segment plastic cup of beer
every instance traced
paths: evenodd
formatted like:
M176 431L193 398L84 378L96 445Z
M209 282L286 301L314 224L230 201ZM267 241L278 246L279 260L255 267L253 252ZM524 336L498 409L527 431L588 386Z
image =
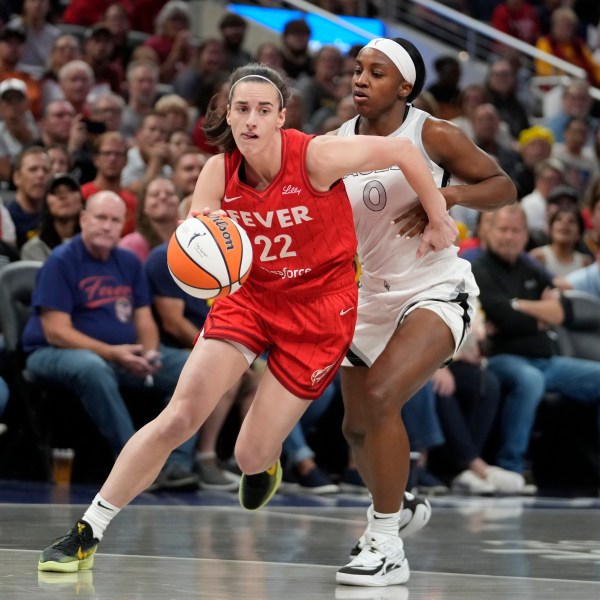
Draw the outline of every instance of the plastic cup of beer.
M52 472L54 481L56 485L68 486L71 482L72 469L74 457L74 450L70 448L54 448L52 451Z

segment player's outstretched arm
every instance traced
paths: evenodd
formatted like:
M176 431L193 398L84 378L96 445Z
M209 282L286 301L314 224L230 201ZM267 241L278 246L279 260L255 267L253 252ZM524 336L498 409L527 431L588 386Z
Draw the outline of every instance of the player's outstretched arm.
M202 213L215 212L221 209L221 203L223 198L225 183L225 171L224 154L219 154L208 159L199 176L194 190L193 197L189 212L187 216L188 218L194 214Z
M427 164L421 153L409 139L401 137L385 138L374 136L356 136L345 138L322 136L311 141L307 154L307 168L309 176L317 189L328 189L335 181L352 172L362 172L381 169L396 165L403 171L408 182L419 197L427 214L429 223L416 255L420 256L430 249L440 250L451 245L459 234L456 225L448 214L445 199L438 189Z

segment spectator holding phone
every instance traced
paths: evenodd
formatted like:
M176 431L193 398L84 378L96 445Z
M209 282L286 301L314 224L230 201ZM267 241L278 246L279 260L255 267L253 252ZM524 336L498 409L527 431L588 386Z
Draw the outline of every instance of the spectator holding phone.
M164 397L165 405L172 394L188 352L159 345L158 330L150 309L151 299L148 285L140 260L131 253L116 247L125 221L126 206L118 195L110 191L102 191L89 198L80 219L81 233L52 252L39 273L32 299L33 312L25 328L23 339L24 349L28 353L27 368L40 380L58 383L75 391L85 410L116 456L136 430L120 390L124 387L142 392L145 386L150 386ZM197 478L191 471L195 437L173 451L155 483L156 487L197 487Z

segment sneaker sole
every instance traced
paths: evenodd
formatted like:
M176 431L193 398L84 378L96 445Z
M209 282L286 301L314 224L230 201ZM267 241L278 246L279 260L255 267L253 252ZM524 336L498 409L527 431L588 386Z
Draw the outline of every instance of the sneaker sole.
M407 583L410 577L410 571L407 559L405 559L400 567L382 575L358 574L345 573L338 571L336 574L336 582L344 585L370 587L383 587Z
M335 588L335 600L365 600L368 598L373 598L379 600L383 600L387 599L392 600L408 600L409 596L409 590L405 587L393 586L385 588L379 588L376 593L370 592L366 592L365 590L355 586L340 585Z
M94 554L93 554L83 560L76 560L63 563L54 561L38 562L38 571L48 572L71 573L81 570L88 570L92 569L94 562Z

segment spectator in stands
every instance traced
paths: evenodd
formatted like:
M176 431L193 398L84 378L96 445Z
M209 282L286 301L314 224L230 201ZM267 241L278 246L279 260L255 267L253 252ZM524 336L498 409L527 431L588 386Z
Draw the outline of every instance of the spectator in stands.
M111 56L111 61L117 62L120 66L123 73L129 64L134 47L134 43L129 37L129 33L131 29L130 20L130 14L123 4L119 2L113 2L105 11L102 21L111 32L114 44L113 52Z
M593 146L593 132L597 131L599 124L598 120L591 116L591 111L593 102L590 92L590 87L588 82L583 80L572 80L563 91L561 99L561 109L555 114L548 117L543 120L543 125L552 131L557 142L564 142L564 132L567 122L573 117L584 118L589 123L591 134L586 141L586 146Z
M9 160L20 153L24 147L37 138L39 134L34 120L29 110L26 85L20 79L8 79L0 83L0 157L4 157ZM8 173L0 167L0 179L8 180Z
M17 68L30 74L36 79L40 79L46 68L47 59L50 54L54 41L60 34L60 30L51 24L47 20L50 7L49 0L23 0L21 15L15 17L8 22L7 27L22 28L26 34L26 38L21 59Z
M311 76L314 72L314 64L312 56L309 50L309 43L311 35L311 30L305 19L292 19L285 24L281 37L283 60L283 69L291 79L296 80L302 75L307 76Z
M252 62L252 57L250 53L243 48L247 27L245 19L236 13L225 13L219 22L219 29L223 43L226 56L225 69L231 72L240 67Z
M411 464L411 478L414 469L415 489L409 491L426 495L444 495L449 491L447 485L430 471L429 460L429 451L444 444L444 437L436 406L436 398L432 383L429 381L410 398L402 408L402 416L407 432L411 453L416 452L418 456L414 468Z
M550 240L549 235L549 224L556 212L560 209L579 209L581 202L581 196L576 189L569 185L560 185L553 188L548 195L547 202L547 224L546 229L547 233L545 237L537 238L531 235L530 242L531 246L547 244ZM580 247L584 250L584 245Z
M534 190L521 198L521 205L526 214L530 236L535 243L545 238L548 233L547 202L549 196L553 189L565 183L564 176L564 167L561 162L551 158L540 161L534 168L535 176L535 183Z
M459 85L462 73L461 67L459 61L452 55L445 55L437 58L434 62L434 68L438 78L426 89L433 95L439 106L439 118L450 120L458 116L461 111L460 101L461 89Z
M585 41L578 37L576 32L578 21L577 15L570 7L560 7L552 12L550 34L541 36L536 43L536 48L581 68L585 71L589 82L594 87L600 87L600 65L594 59L590 50ZM540 59L536 59L536 72L538 76L549 76L564 73Z
M277 44L270 42L264 42L257 47L255 58L255 62L263 64L279 72L282 76L287 77L287 75L283 67L284 61L283 53L281 49Z
M136 0L132 11L131 12L131 25L133 30L143 32L148 34L152 34L154 30L156 19L164 4L164 0Z
M207 156L190 147L180 152L175 159L173 163L173 172L171 178L176 190L180 203L180 211L181 218L185 218L189 211L189 206L191 202L191 195L193 194L198 177L207 160Z
M154 111L158 114L164 117L168 137L174 130L189 130L190 115L189 111L189 107L186 101L180 96L176 94L168 94L158 99L154 106Z
M62 34L55 38L51 49L48 55L47 68L43 74L41 79L42 99L43 108L47 107L50 102L54 100L62 99L64 95L58 82L58 74L61 68L70 62L81 58L81 48L78 38L70 34Z
M499 134L500 130L500 117L496 108L491 103L486 103L475 108L472 121L474 136L473 140L475 144L495 158L499 165L510 175L513 173L519 160L518 154L511 148L502 144Z
M101 21L104 14L107 9L115 0L72 0L67 4L62 16L62 21L67 24L89 27ZM130 13L133 9L133 0L121 0L121 3Z
M590 294L600 299L600 252L597 252L595 260L590 264L573 271L564 277L566 284L563 289L573 289Z
M519 134L518 141L518 145L520 160L512 174L512 177L517 189L518 198L522 198L533 191L535 184L535 177L534 172L535 168L541 161L545 160L551 156L554 142L554 137L551 131L539 125L535 125L524 130Z
M500 384L497 377L487 369L479 348L485 338L485 325L478 311L474 327L465 343L450 365L435 372L432 378L433 389L436 393L436 406L445 441L443 445L435 448L430 452L430 462L433 472L449 483L454 492L481 495L522 493L525 488L525 481L522 475L489 464L482 458L502 399Z
M592 264L592 258L589 254L578 251L584 229L584 222L580 212L576 207L559 208L551 216L549 222L549 243L532 249L529 254L536 260L554 277L565 278L569 273Z
M113 92L109 92L95 98L90 104L90 115L92 120L104 124L107 131L121 131L123 114L125 106L125 102L122 96Z
M128 147L126 139L119 132L106 132L98 137L94 149L94 162L96 169L96 176L93 181L85 183L82 187L82 193L84 201L99 191L111 191L117 194L123 201L126 207L126 214L125 221L122 231L122 235L126 235L135 231L136 216L138 199L135 194L121 185L121 177L126 164Z
M144 117L142 124L136 133L135 145L129 149L127 156L127 162L122 175L122 185L138 195L146 183L158 175L170 176L172 170L168 163L169 155L165 118L157 113L150 113Z
M17 247L21 248L25 242L36 234L39 227L43 202L45 196L47 183L50 173L50 161L45 149L39 146L31 146L22 151L17 157L14 165L13 180L16 187L15 199L6 206L16 229L16 237Z
M600 405L600 362L554 355L553 344L548 334L550 326L568 323L571 316L570 303L552 285L550 277L520 256L528 239L526 216L519 204L504 207L491 214L491 221L487 233L487 247L472 266L480 291L480 300L491 329L488 366L497 376L507 391L500 420L501 438L497 459L497 465L522 474L526 467L526 454L537 408L545 392L554 392L572 400Z
M215 78L210 85L203 87L204 92L201 97L198 106L201 115L194 127L192 131L192 135L195 145L204 153L208 155L218 154L219 150L217 147L207 141L203 129L206 113L209 106L216 108L226 109L228 103L230 86L229 81L229 76L223 73ZM286 111L286 122L288 116Z
M89 64L82 60L73 60L62 67L59 72L58 76L58 80L64 99L70 103L75 110L75 113L84 117L89 117L89 112L88 97L92 92L95 85L95 80L93 71ZM107 90L101 87L98 91L105 92Z
M563 4L563 0L542 0L536 4L536 10L539 19L541 34L546 35L550 32L551 24L551 16L553 12Z
M27 369L40 379L58 383L75 391L85 410L116 456L136 430L120 392L119 386L131 388L142 394L145 385L151 385L168 402L188 354L159 344L158 330L150 309L151 296L142 266L135 255L116 247L125 218L125 205L114 192L100 192L89 199L80 219L81 233L52 253L40 271L32 299L33 312L24 330L23 345L27 354ZM177 487L197 486L197 478L191 471L193 439L174 450L156 482L156 486Z
M50 172L52 176L58 173L70 173L72 169L72 160L67 148L61 144L53 144L46 148L50 161Z
M589 222L589 227L584 234L583 239L585 246L591 255L595 256L600 249L600 177L598 177L590 186L586 194L586 207L583 211Z
M176 160L180 154L189 148L194 148L194 141L191 132L187 129L176 129L170 132L168 139L169 155L169 164L173 166Z
M335 399L336 395L340 395L339 384L339 376L329 384L317 401L313 402L293 428L283 442L282 455L285 461L285 467L283 481L287 484L297 485L302 491L318 495L338 493L341 488L332 481L329 475L315 462L316 454L310 446L306 438L312 430L316 428L319 422Z
M295 88L290 88L290 98L286 106L286 119L283 127L296 129L301 131L305 131L304 114L305 114L304 107L304 101L300 92Z
M156 65L147 61L134 61L129 64L126 75L128 101L123 113L121 131L127 138L132 138L140 127L145 116L153 112L153 107L158 95L157 89L159 78L159 71Z
M305 121L311 128L315 125L311 122L316 112L322 108L328 108L333 115L340 96L337 79L340 74L343 62L342 55L338 48L332 45L323 45L316 54L314 66L315 70L313 77L303 76L296 81L296 86L303 96L305 108Z
M145 188L141 193L137 208L135 231L124 236L119 242L119 246L132 252L143 262L146 260L151 250L162 243L169 241L179 222L179 198L175 186L171 180L158 175L146 184Z
M587 187L600 173L600 166L592 149L585 147L585 143L590 133L589 125L586 119L572 116L565 126L563 143L555 143L552 150L552 157L561 161L565 167L565 180L583 195Z
M171 83L177 74L181 72L188 64L192 56L192 48L190 44L190 33L191 17L188 3L180 0L169 0L157 15L156 20L156 33L143 43L152 48L158 56L159 60L160 82Z
M508 124L511 135L514 139L518 139L520 132L529 127L529 119L526 108L517 97L517 80L511 63L505 59L500 59L493 62L489 68L485 83L490 102L495 106L498 111L500 118Z
M506 0L496 6L492 14L491 25L498 30L514 37L528 44L535 44L540 34L540 27L538 15L533 5L524 0Z
M41 137L35 143L46 148L56 145L61 145L66 147L69 153L73 167L72 171L80 183L85 183L94 179L96 175L96 169L93 162L92 138L81 115L77 115L71 103L65 100L57 100L51 102L45 109L40 124Z
M20 62L23 54L26 35L23 29L5 26L0 31L0 82L5 80L14 78L22 80L26 85L31 111L36 119L40 117L42 108L41 99L41 88L38 81L32 77L29 73L19 69L18 65Z
M21 249L21 259L28 260L45 261L55 247L72 238L80 231L79 220L81 211L83 207L83 201L79 184L72 176L66 173L59 173L49 179L42 208L42 212L38 234L27 241Z
M73 160L78 154L86 145L88 141L88 136L85 124L81 122L81 117L76 117L74 108L67 100L56 100L49 103L45 109L42 118L39 123L40 129L40 138L36 143L46 148L57 145L65 146Z
M97 96L101 94L100 88L104 87L104 93L111 91L115 93L120 93L124 79L124 73L121 64L112 59L115 46L113 35L110 29L105 24L98 24L86 31L85 39L83 47L83 60L89 64L93 71L95 83L95 90L94 95Z
M485 85L478 83L473 83L464 87L461 92L460 99L461 114L451 120L470 138L473 139L473 133L472 120L474 111L477 106L490 102ZM500 124L499 139L504 146L509 146L514 142L507 124L502 120Z
M16 245L16 229L11 216L4 204L3 200L0 196L0 263L5 264L19 259L19 254Z
M187 69L181 72L174 81L174 90L188 102L199 109L200 114L204 114L206 107L200 100L206 93L205 89L210 89L217 81L221 81L227 72L225 67L226 57L224 46L221 40L209 37L203 40L197 48L196 57Z

